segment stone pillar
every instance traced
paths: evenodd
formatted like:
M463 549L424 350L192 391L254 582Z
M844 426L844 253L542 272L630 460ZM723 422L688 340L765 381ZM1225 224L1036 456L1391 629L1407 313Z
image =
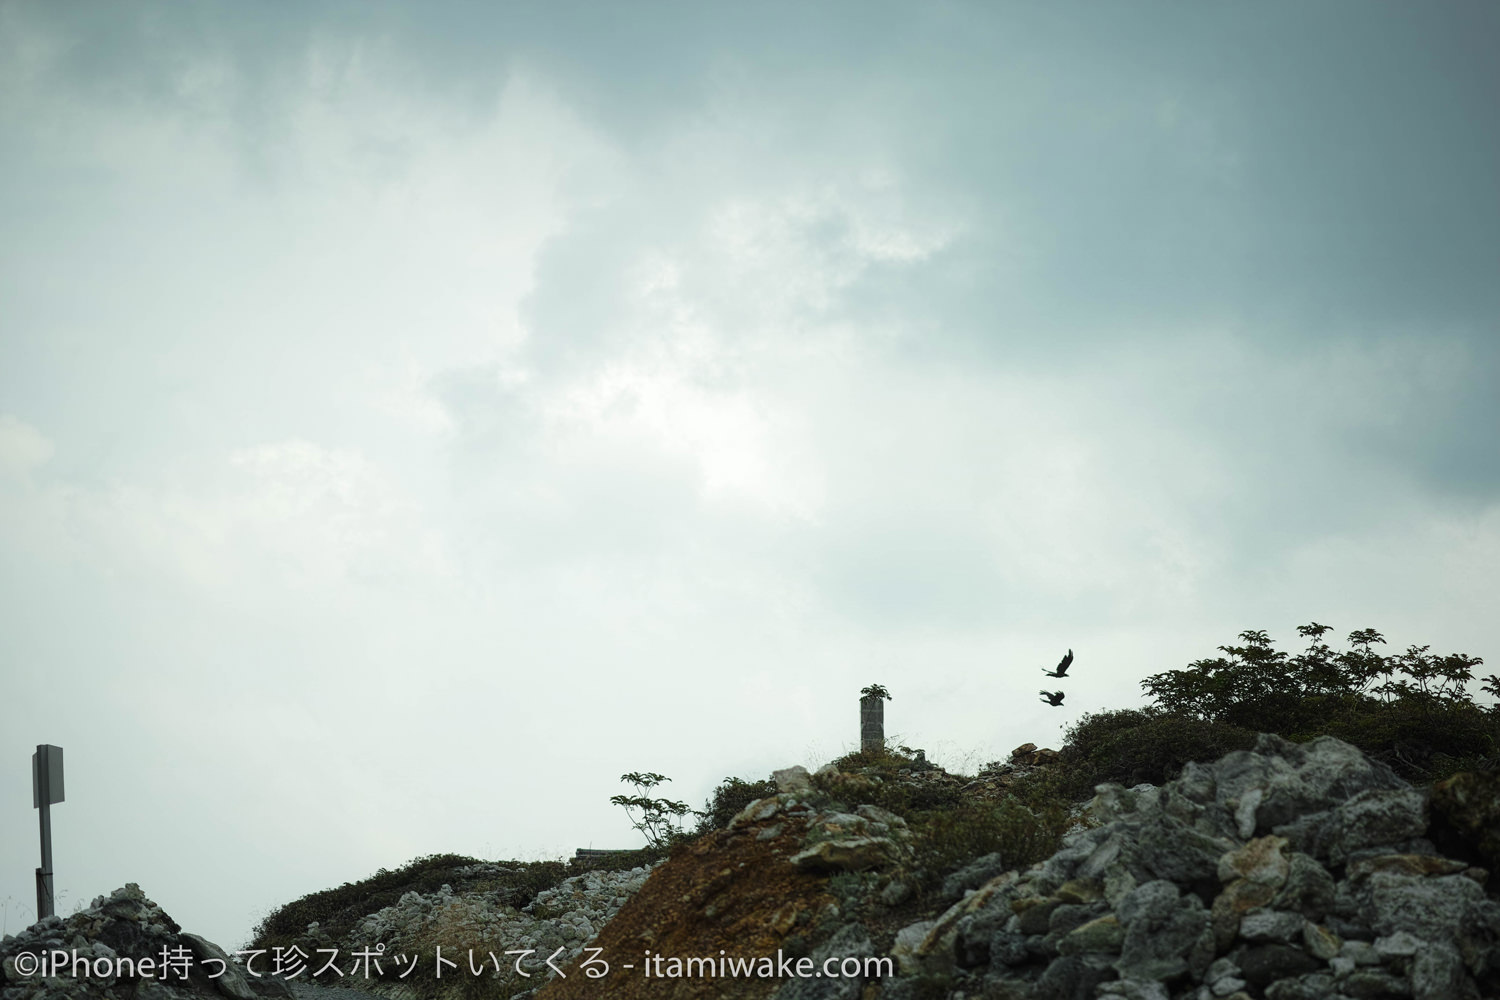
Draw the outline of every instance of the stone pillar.
M877 693L861 697L860 710L861 751L879 751L884 748L883 711L885 698Z

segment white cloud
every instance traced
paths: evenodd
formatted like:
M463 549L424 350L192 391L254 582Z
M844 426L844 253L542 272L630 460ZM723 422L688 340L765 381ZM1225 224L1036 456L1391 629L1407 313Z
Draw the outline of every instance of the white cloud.
M0 414L0 472L13 476L24 476L47 462L52 456L55 450L52 442L35 427L10 414Z

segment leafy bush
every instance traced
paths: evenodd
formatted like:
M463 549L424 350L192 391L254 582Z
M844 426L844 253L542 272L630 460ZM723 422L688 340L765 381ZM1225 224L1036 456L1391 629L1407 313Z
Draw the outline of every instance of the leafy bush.
M1264 630L1240 632L1241 645L1218 647L1225 656L1199 660L1184 668L1147 677L1141 684L1154 701L1155 716L1278 734L1300 742L1322 735L1334 735L1387 762L1406 778L1418 781L1444 777L1462 768L1490 761L1500 745L1500 709L1476 707L1467 688L1483 659L1463 653L1432 655L1429 646L1410 646L1403 653L1384 655L1373 648L1386 642L1374 628L1350 632L1347 651L1335 652L1321 640L1331 627L1313 622L1297 629L1310 642L1306 650L1294 656L1275 649ZM1500 695L1500 678L1485 677L1484 690ZM1190 743L1207 735L1178 733Z
M735 777L727 777L713 792L707 802L705 810L698 813L699 819L698 832L701 834L726 827L731 819L753 801L776 794L778 790L776 783L771 780L748 781Z
M621 776L620 780L637 786L637 794L633 796L615 795L610 802L625 808L634 828L646 835L649 848L667 849L684 835L680 827L680 818L691 810L687 803L666 799L653 799L647 795L656 785L672 780L663 775L650 772L632 772ZM639 819L634 815L637 810L641 813Z
M396 903L405 892L434 893L443 885L496 892L508 905L523 906L542 890L556 886L572 872L564 861L509 862L502 866L486 865L474 858L451 854L437 854L418 858L395 870L382 869L370 878L303 896L268 915L255 929L252 948L288 947L313 922L319 923L320 929L336 940L344 938L362 917ZM478 876L465 871L473 866L483 866Z
M999 803L968 801L952 807L925 812L911 825L917 837L914 847L916 865L926 886L931 887L941 882L942 878L978 857L998 851L1007 867L1022 868L1051 856L1058 848L1067 822L1067 813L1055 806L1040 813L1033 811L1014 798L1008 798Z
M1188 761L1211 762L1234 750L1248 749L1255 743L1256 731L1225 722L1209 721L1152 711L1120 711L1084 716L1069 729L1061 760L1065 766L1084 768L1092 785L1110 781L1130 786L1144 782L1159 784L1176 777Z

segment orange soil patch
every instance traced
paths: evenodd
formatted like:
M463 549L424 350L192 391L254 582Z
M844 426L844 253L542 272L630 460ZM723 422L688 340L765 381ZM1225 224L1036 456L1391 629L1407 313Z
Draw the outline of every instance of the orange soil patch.
M755 839L761 828L751 824L734 831L717 831L676 852L619 911L589 947L603 949L597 956L610 964L605 977L591 980L579 966L566 968L567 978L555 980L538 993L538 1000L594 1000L606 996L623 1000L682 1000L709 997L731 1000L765 1000L783 983L779 978L657 978L654 956L661 956L663 973L670 958L719 958L722 949L726 957L774 959L789 935L808 928L818 912L834 902L827 890L827 877L805 874L787 861L801 846L805 822L780 814L764 825L781 824L780 835L766 840ZM650 977L645 971L648 950L653 957Z

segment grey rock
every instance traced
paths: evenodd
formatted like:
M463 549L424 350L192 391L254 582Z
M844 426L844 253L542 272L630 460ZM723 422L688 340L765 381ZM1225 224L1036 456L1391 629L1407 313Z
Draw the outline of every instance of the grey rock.
M215 989L223 995L238 1000L259 1000L258 995L251 987L242 971L219 946L198 935L184 932L180 936L195 957L195 964L210 962L217 976L211 980Z
M1132 979L1121 979L1100 984L1096 988L1098 998L1117 997L1121 1000L1170 1000L1166 987L1160 981Z
M1288 942L1301 936L1305 920L1300 914L1286 912L1270 909L1256 909L1245 913L1240 920L1239 936L1249 941L1256 942L1275 941Z
M1466 972L1463 961L1456 949L1443 945L1434 945L1423 949L1414 956L1410 968L1410 978L1413 997L1417 1000L1477 1000L1479 993L1476 985Z
M800 868L815 872L860 871L885 867L896 863L903 853L898 844L888 837L853 837L820 841L792 856L789 860Z
M1209 926L1209 914L1196 896L1182 897L1175 883L1158 880L1141 885L1123 898L1118 908L1118 916L1125 928L1120 957L1115 965L1122 978L1147 979L1165 979L1188 971L1187 957Z
M1143 820L1135 830L1134 852L1148 877L1188 884L1215 878L1220 857L1235 846L1231 841L1211 836L1170 817L1157 815Z
M895 907L910 899L914 891L912 885L906 881L898 878L894 878L880 890L879 899L881 903L889 907Z
M1335 896L1335 883L1331 873L1312 856L1301 852L1291 852L1286 855L1288 863L1288 871L1284 885L1273 899L1271 905L1274 909L1298 911L1311 920L1320 920L1333 904Z
M1090 955L1066 955L1050 963L1036 983L1034 995L1038 1000L1092 1000L1096 995L1096 989L1100 984L1115 978L1115 971L1107 964Z
M788 979L773 995L774 1000L856 1000L862 992L865 980L862 975L849 976ZM814 948L811 956L815 968L821 969L823 962L830 958L842 959L848 957L861 959L874 956L875 950L865 927L856 921L842 926L822 944Z
M1033 901L1029 900L1018 901L1017 915L1019 919L1019 929L1023 934L1034 935L1046 934L1050 927L1050 918L1053 911L1064 904L1061 900L1046 898Z
M1307 920L1302 927L1302 945L1308 953L1319 959L1329 960L1341 953L1343 941L1333 931Z
M1408 958L1415 955L1420 951L1431 946L1426 942L1406 931L1398 931L1393 934L1377 938L1373 945L1373 950L1382 961L1388 961L1395 958Z
M1238 966L1231 960L1227 958L1218 958L1205 971L1203 978L1205 982L1211 984L1219 979L1237 976L1239 972Z
M1058 943L1058 949L1061 954L1078 954L1086 952L1095 952L1118 954L1123 944L1124 930L1115 914L1107 914L1077 926L1067 933Z
M941 897L946 902L950 902L961 897L965 891L975 889L1008 869L1002 856L997 852L978 857L957 871L944 878L941 889Z
M812 790L811 777L806 768L800 765L795 765L790 767L774 771L771 776L776 783L779 791L785 793L797 793Z
M1398 977L1385 972L1362 969L1352 973L1341 982L1339 987L1342 992L1358 1000L1383 1000L1411 996L1409 981L1403 976Z
M1235 958L1244 978L1257 986L1264 987L1277 980L1297 977L1316 970L1322 966L1321 962L1299 949L1286 944L1269 943L1247 947L1236 953Z
M1414 878L1387 872L1375 872L1368 880L1366 904L1360 914L1378 934L1387 935L1399 930L1407 930L1420 937L1432 940L1453 938L1470 922L1485 901L1484 890L1472 880L1462 875L1453 875L1434 878Z
M991 974L1003 974L1011 968L1022 965L1030 959L1025 936L1017 932L1008 930L1001 930L993 933L988 946Z
M1283 979L1269 985L1265 991L1266 1000L1327 1000L1332 990L1333 980L1331 976L1319 972L1294 978Z

